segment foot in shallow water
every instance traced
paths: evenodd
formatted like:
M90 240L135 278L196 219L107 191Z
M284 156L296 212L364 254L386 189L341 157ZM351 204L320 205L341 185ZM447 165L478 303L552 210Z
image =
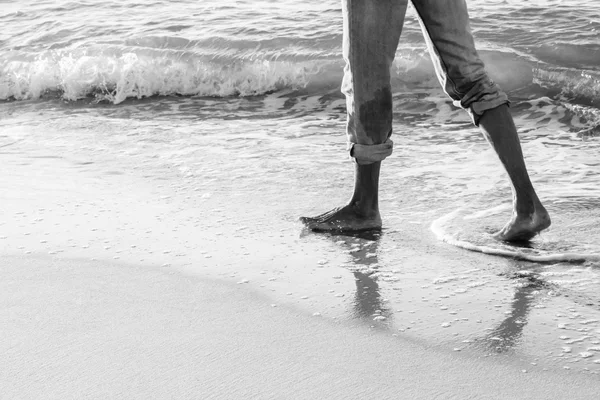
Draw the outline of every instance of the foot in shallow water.
M382 223L379 211L374 211L367 214L361 212L352 203L343 207L336 208L323 214L313 217L301 217L300 220L306 227L314 231L321 232L355 232L368 230L381 229Z
M545 208L540 203L532 214L514 214L512 219L498 232L494 236L497 240L506 241L511 241L515 242L520 241L528 241L543 230L547 228L551 225L551 220L549 215Z

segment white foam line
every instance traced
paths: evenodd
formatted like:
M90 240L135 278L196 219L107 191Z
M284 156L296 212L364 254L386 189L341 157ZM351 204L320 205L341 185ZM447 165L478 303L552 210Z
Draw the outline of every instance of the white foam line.
M600 254L570 253L559 253L543 255L536 255L526 254L522 252L477 245L469 242L457 239L445 231L445 224L454 218L461 211L458 209L433 221L431 225L431 229L438 239L454 246L468 250L481 253L500 256L516 258L517 259L535 262L579 261L600 261Z

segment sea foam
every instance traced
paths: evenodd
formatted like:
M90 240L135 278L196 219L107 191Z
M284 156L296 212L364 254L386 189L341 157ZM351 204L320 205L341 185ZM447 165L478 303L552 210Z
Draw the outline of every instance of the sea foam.
M283 61L259 60L238 61L225 64L212 62L198 57L172 57L151 55L133 52L124 52L120 54L48 54L31 60L15 58L3 62L0 66L0 99L5 100L11 99L18 100L38 99L48 94L57 93L65 100L73 101L91 96L117 104L128 98L141 98L159 95L208 96L222 97L229 96L249 96L262 94L283 89L298 89L306 86L311 75L316 75L320 66L316 63L295 63Z

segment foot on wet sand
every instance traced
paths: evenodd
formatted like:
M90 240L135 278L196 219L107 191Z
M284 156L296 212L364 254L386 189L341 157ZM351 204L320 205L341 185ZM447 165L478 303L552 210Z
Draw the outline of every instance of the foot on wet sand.
M343 207L337 208L315 217L301 217L300 221L310 229L317 232L354 232L377 229L380 229L382 225L380 214L376 211L366 215L358 210L354 205L350 204Z
M536 209L533 214L524 215L514 214L512 219L505 225L503 229L493 235L498 240L511 242L524 241L528 241L540 232L550 226L551 222L550 216L543 206L539 205Z

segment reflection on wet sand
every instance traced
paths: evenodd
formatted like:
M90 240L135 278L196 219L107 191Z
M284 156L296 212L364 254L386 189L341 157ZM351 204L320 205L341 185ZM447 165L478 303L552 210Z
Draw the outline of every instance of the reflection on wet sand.
M387 320L392 317L392 313L385 304L381 295L376 273L378 265L377 251L382 233L377 231L367 231L345 235L332 235L331 239L347 247L349 253L352 257L351 267L355 278L356 290L352 305L354 318L359 318L370 322Z
M518 343L522 335L524 327L526 326L529 313L533 305L534 293L538 289L531 286L526 286L517 288L511 306L511 311L507 316L496 328L489 332L485 339L487 347L495 352L500 353L506 352L514 348Z
M517 284L510 311L502 322L498 326L488 333L484 339L486 347L497 353L503 353L509 351L518 345L524 329L527 324L530 311L533 307L536 294L540 289L545 287L547 283L534 274L522 272L517 272L513 278L524 278L524 282ZM526 269L523 265L516 263L512 268L517 271L522 271Z

